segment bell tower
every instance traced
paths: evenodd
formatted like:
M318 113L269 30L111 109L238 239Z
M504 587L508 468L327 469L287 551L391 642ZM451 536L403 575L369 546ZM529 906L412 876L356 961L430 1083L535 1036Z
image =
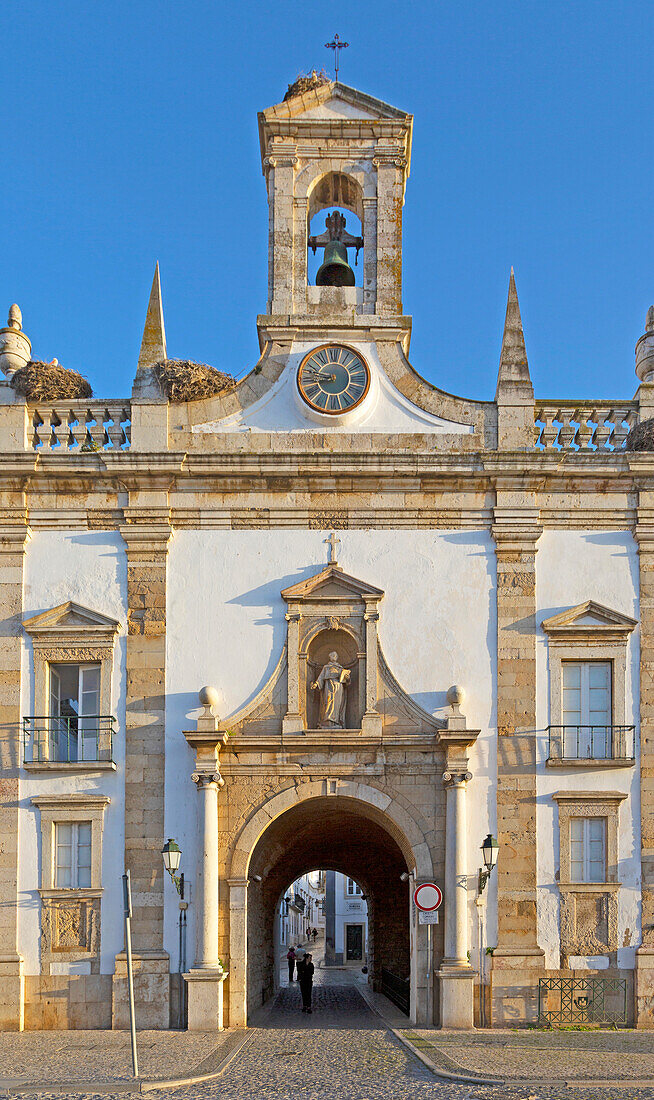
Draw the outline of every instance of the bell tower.
M413 116L342 84L316 79L308 89L306 78L291 86L283 102L259 113L260 148L269 206L269 269L267 314L258 318L261 345L273 330L282 341L280 329L302 330L307 336L321 328L402 329L401 342L407 346L411 320L402 313L402 211L410 161ZM316 276L310 278L310 255L317 252L322 261ZM313 219L321 224L319 233L311 230Z

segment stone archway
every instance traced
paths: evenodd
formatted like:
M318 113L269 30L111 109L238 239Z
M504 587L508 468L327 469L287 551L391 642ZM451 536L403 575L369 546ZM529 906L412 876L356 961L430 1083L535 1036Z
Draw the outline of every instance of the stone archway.
M355 878L365 887L369 909L369 964L374 984L380 985L382 966L411 979L411 1019L432 1023L433 1011L426 980L426 936L409 920L409 886L399 878L403 872L413 872L419 879L433 876L431 854L422 829L404 807L379 789L360 783L325 782L301 784L271 798L254 813L237 837L228 863L230 892L230 973L229 980L230 1026L244 1026L249 1012L258 1007L275 991L276 959L274 946L275 910L281 893L295 877L317 867L336 870Z

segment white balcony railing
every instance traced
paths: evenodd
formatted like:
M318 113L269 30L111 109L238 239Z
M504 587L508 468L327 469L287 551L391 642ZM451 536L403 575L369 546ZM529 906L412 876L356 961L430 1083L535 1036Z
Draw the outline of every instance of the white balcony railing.
M31 447L36 450L56 452L123 451L129 449L131 442L131 407L129 401L112 401L106 402L83 400L51 403L40 403L29 406Z
M565 401L556 403L551 401L535 401L535 429L534 440L535 448L544 451L586 451L608 453L624 449L627 435L638 419L638 403L634 401L596 403Z

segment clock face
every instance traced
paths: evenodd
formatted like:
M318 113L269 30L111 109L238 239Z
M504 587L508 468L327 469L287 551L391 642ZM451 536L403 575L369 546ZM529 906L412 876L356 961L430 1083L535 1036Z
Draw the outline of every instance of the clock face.
M334 415L348 411L358 406L367 394L370 383L370 372L363 358L349 347L335 344L328 344L315 349L304 358L298 370L297 382L300 395L311 408L321 413Z

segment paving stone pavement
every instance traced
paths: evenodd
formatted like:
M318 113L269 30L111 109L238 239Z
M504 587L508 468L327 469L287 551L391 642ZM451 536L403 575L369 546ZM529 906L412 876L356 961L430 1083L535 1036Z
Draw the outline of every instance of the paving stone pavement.
M314 1010L311 1015L302 1014L299 987L283 987L270 1010L261 1013L247 1045L240 1051L222 1076L213 1082L147 1094L155 1100L286 1100L290 1097L305 1100L486 1100L615 1100L654 1100L654 1088L621 1087L614 1089L569 1087L557 1083L544 1088L515 1084L506 1087L458 1084L437 1079L385 1026L381 1018L369 1008L348 974L318 974L314 994ZM40 1100L61 1100L61 1093L40 1093ZM534 1037L545 1047L554 1036L538 1034ZM534 1075L538 1075L538 1052L534 1049ZM95 1100L97 1093L87 1093L83 1100ZM116 1094L103 1094L103 1100L113 1100Z

